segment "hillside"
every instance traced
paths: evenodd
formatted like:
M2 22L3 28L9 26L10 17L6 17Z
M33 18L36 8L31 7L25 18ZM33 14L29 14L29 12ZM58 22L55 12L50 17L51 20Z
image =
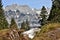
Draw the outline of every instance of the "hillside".
M51 23L44 25L41 29L41 31L39 31L33 40L60 40L60 23Z
M23 36L21 33L21 32L25 31L23 29L19 30L12 29L14 30L8 29L2 29L4 30L0 30L0 40L22 40ZM27 38L26 36L25 38Z

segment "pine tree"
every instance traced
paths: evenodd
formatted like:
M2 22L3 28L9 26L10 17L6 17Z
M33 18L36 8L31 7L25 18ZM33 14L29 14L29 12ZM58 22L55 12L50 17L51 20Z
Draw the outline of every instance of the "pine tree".
M30 21L26 20L26 27L27 25L26 29L29 30L30 29L29 22Z
M52 7L50 12L49 19L47 20L54 22L60 22L60 0L52 0Z
M15 18L12 18L10 26L11 29L18 29L17 25L14 19Z
M26 23L23 21L21 24L21 29L26 29Z
M24 21L21 25L21 29L29 30L30 29L28 20L27 19L25 23Z
M40 15L42 19L42 24L46 24L45 23L47 19L46 20L47 15L45 15L49 13L47 12L45 7L43 6L41 10L41 14Z
M3 8L2 4L2 0L0 0L0 30L3 29L8 28L8 23L4 15L4 12L2 6Z

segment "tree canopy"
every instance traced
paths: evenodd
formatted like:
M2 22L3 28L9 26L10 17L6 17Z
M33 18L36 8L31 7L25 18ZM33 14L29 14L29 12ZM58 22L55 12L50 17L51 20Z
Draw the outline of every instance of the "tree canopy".
M0 29L3 29L8 28L8 23L5 17L3 8L2 1L3 0L0 0Z
M10 26L11 29L18 29L17 25L14 19L15 18L12 18Z
M60 0L52 0L52 7L50 12L49 19L47 20L55 22L60 22Z

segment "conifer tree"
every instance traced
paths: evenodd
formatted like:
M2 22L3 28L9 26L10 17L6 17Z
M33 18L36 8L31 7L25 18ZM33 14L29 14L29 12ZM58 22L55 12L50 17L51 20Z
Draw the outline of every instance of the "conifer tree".
M42 23L40 24L44 24L46 22L47 18L46 19L47 15L45 15L49 13L47 12L45 7L43 6L41 10L41 14L40 15L42 19Z
M4 15L4 13L2 4L2 0L0 0L0 30L3 29L8 28L8 23Z
M26 29L26 23L23 21L21 24L21 29Z
M18 29L17 25L14 19L15 18L12 18L10 26L11 29Z
M26 19L26 22L23 22L21 25L21 29L29 30L30 29L29 24L29 23Z
M60 22L60 0L52 0L52 7L50 12L49 19L47 20L54 22Z
M26 27L27 25L26 29L29 30L30 29L29 22L30 21L26 20Z

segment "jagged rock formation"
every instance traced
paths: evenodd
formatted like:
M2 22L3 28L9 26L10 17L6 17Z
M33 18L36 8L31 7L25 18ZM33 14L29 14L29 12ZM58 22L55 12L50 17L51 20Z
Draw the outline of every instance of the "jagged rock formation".
M12 16L14 18L18 26L18 28L21 28L21 23L24 21L28 20L30 25L28 26L33 27L37 27L41 26L40 23L42 22L38 23L40 21L38 20L42 20L38 18L40 15L41 10L39 9L32 9L27 5L23 5L11 4L13 5L9 5L5 7L5 10L4 8L6 18L9 24L12 24L10 23ZM49 16L50 9L47 9L48 13L47 16Z
M40 26L40 23L37 22L41 19L38 19L37 14L34 10L33 12L32 10L29 6L25 5L21 5L13 4L12 5L6 6L4 10L5 10L5 15L7 20L10 25L11 23L10 22L12 17L15 18L17 24L20 29L21 27L21 23L24 21L28 20L31 27L34 26Z

